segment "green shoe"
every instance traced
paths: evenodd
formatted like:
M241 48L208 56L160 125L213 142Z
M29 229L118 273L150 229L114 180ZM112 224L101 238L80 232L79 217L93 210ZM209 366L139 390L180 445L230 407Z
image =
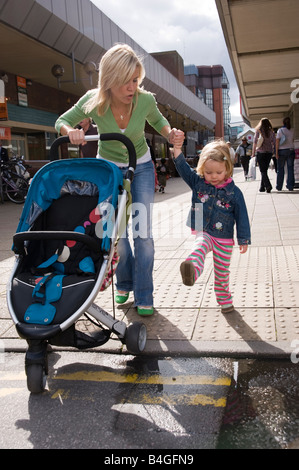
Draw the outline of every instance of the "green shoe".
M117 290L116 293L115 298L115 302L118 304L121 304L125 303L128 299L129 295L129 292L128 292L124 294L119 294Z
M141 316L148 316L153 315L154 311L154 308L152 307L148 308L138 307L137 305L137 313Z

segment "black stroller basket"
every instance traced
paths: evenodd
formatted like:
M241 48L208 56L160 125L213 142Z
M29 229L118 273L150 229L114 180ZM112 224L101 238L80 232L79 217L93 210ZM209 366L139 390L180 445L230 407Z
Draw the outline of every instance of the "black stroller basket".
M132 142L121 134L110 133L97 136L90 136L85 140L118 140L127 146L129 157L129 166L124 180L121 171L114 164L101 159L91 158L58 160L58 149L60 145L69 142L69 137L60 137L53 143L50 153L51 162L43 167L34 177L31 184L17 231L13 238L13 249L17 255L15 265L8 285L7 300L9 311L20 337L25 339L29 345L25 359L25 366L28 390L36 393L44 391L45 377L48 373L47 358L47 345L70 346L81 350L101 346L108 341L113 332L132 354L139 354L144 350L146 342L146 329L143 323L135 322L128 326L125 322L117 320L93 302L98 293L102 290L104 281L114 259L116 242L123 224L128 199L136 165L136 153ZM98 329L90 335L76 330L75 323L85 312L96 321Z

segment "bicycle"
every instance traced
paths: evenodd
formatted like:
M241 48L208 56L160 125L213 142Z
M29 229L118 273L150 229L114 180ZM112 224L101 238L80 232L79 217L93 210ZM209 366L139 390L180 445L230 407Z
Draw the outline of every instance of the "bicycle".
M31 166L25 163L24 160L24 156L13 155L6 163L5 161L6 164L11 165L11 169L16 173L26 179L27 182L29 182L30 178L29 168L31 168Z
M0 196L3 204L5 196L11 201L17 204L21 204L25 202L26 196L28 191L29 185L26 179L13 171L11 166L5 162L1 162L1 167L0 186Z

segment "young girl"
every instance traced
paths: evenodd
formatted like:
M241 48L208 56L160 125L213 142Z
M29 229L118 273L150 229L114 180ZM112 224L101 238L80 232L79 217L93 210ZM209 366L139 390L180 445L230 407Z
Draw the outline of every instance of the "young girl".
M192 228L196 235L194 248L192 252L180 267L183 283L188 286L192 286L203 271L205 258L208 252L212 251L213 255L215 280L214 287L217 301L221 308L221 313L228 313L234 310L232 298L229 288L229 269L233 246L234 226L236 222L238 244L241 253L245 253L250 243L250 227L247 210L242 192L235 184L231 177L233 172L233 168L228 147L224 141L218 140L207 144L201 153L196 172L189 167L180 149L180 137L175 138L174 151L175 165L179 173L184 180L192 189L192 205L187 224Z

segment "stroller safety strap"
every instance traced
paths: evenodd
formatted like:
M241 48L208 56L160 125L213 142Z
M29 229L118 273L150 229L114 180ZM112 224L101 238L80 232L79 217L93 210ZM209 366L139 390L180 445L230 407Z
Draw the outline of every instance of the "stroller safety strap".
M27 309L24 316L24 320L26 323L45 324L50 324L53 320L56 312L56 308L52 303L60 299L62 292L62 280L65 275L52 273L41 278L34 288L32 295L33 302Z

